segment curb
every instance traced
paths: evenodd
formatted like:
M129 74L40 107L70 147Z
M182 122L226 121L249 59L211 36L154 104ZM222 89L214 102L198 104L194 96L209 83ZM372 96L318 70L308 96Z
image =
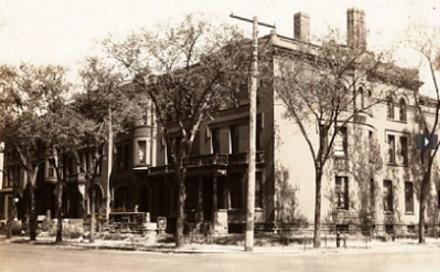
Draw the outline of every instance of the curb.
M272 249L269 247L255 247L253 252L244 251L241 247L227 247L221 248L221 244L218 248L207 248L203 249L191 248L187 248L177 249L173 247L136 245L135 246L127 245L104 245L84 243L72 241L65 241L61 244L56 244L51 240L44 240L30 241L25 238L5 239L0 238L0 244L5 244L9 243L16 244L27 244L41 246L48 246L62 248L80 248L86 250L112 250L138 252L146 252L168 254L241 254L264 255L288 255L305 256L328 255L336 255L343 254L347 255L354 254L381 254L404 253L438 250L440 251L440 246L438 243L419 246L415 244L402 244L400 249L397 244L392 247L373 247L335 248L307 249L303 250L295 248L280 248Z

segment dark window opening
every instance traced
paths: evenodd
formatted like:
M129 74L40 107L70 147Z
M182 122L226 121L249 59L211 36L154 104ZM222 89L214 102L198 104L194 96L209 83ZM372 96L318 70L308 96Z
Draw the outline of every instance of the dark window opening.
M231 153L233 154L238 153L240 152L239 145L240 134L239 133L239 127L237 126L231 126L230 128L231 146Z
M336 137L334 141L334 155L337 157L346 157L347 155L348 144L347 129L344 127L340 127L338 130Z
M411 182L405 182L405 186L404 184L405 190L405 211L410 213L414 212L414 194L413 183Z
M391 135L388 135L388 163L390 164L394 164L396 163L395 154L396 154L395 149L395 136Z
M146 162L146 141L144 140L142 140L137 142L138 144L138 162L141 164L145 164Z
M262 208L263 206L263 173L258 173L256 174L255 193L255 207L258 208Z
M338 209L348 209L349 207L349 202L348 181L348 177L346 177L336 176L335 181L336 204L336 205Z
M394 119L394 103L392 98L390 96L387 101L387 118L392 119Z
M399 117L400 121L406 122L407 118L406 102L405 101L402 97L399 102Z
M387 212L392 212L393 210L393 194L392 181L390 180L384 180L383 185L383 197L384 211Z
M408 164L408 144L407 137L401 136L403 137L400 137L401 152L402 162L404 166L407 166Z
M242 183L240 179L232 179L230 184L231 186L230 194L231 202L231 208L234 209L241 209L242 207Z
M215 154L219 153L220 151L220 129L218 128L213 128L211 131L211 139L212 153Z

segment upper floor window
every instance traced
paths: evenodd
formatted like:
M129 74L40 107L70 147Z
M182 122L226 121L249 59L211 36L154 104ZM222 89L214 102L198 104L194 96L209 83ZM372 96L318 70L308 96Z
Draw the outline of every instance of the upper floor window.
M401 151L400 149L402 161L402 163L405 166L409 165L408 164L408 144L407 137L403 136L401 136L400 139L400 143Z
M387 118L390 119L394 119L394 102L392 97L388 97L387 102Z
M374 162L375 158L375 154L373 133L372 131L368 131L368 142L369 150L368 154L369 162L372 163Z
M396 162L395 153L396 155L395 148L396 150L395 140L395 136L393 135L388 135L388 163L391 164L395 164Z
M138 150L138 162L141 164L145 164L146 162L146 141L144 140L139 140L138 142L137 140Z
M211 141L212 153L215 154L220 152L220 129L218 128L213 128L211 131Z
M345 157L347 154L347 145L348 141L347 136L347 131L345 127L340 127L338 130L337 134L334 141L334 155L338 157Z
M364 109L365 107L365 93L363 88L361 86L359 89L359 93L361 105L361 109Z
M231 152L232 154L240 152L239 151L239 138L240 140L239 127L235 125L230 127L230 137L231 143L230 141L231 148Z
M399 120L405 122L406 122L407 118L407 115L406 102L402 97L399 102Z
M342 209L348 209L349 205L348 204L349 199L348 186L348 177L346 177L336 176L335 180L335 184L336 204L337 208Z
M390 180L384 180L383 185L383 197L384 211L387 212L392 212L393 210L393 194L392 181Z
M50 160L46 163L48 163L47 173L47 177L51 178L55 177L55 169L53 165L50 161Z

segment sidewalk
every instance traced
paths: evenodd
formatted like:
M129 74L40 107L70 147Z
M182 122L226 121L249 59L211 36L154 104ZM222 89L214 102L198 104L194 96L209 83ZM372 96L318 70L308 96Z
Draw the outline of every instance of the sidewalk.
M427 239L426 244L419 245L416 240L409 240L403 239L392 242L371 241L367 244L363 241L350 241L346 248L342 247L337 249L335 245L324 245L319 249L314 249L309 245L293 244L286 246L255 246L253 252L245 252L243 246L235 245L201 244L188 244L178 249L175 248L173 243L163 243L150 245L134 240L130 241L124 240L97 240L92 244L82 238L76 239L64 239L63 243L59 245L54 245L54 237L40 237L34 242L30 242L27 237L14 237L8 240L3 236L0 236L0 243L28 243L38 245L49 245L67 248L100 249L133 251L148 252L171 253L202 254L268 254L275 255L282 254L305 255L351 254L381 254L402 252L438 251L440 255L440 240L434 239Z

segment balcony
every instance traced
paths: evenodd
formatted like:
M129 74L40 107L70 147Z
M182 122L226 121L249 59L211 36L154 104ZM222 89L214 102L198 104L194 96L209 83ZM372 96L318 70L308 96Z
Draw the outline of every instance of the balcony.
M218 166L226 166L243 165L247 165L249 160L248 156L248 152L241 152L243 153L223 154L213 154L198 156L190 158L188 165L190 167ZM259 164L264 163L264 152L260 151L256 153L256 163Z
M189 158L185 164L188 170L195 169L204 168L208 168L225 169L229 167L235 167L246 166L248 163L248 155L247 151L242 153L226 154L212 154L196 156ZM148 170L148 174L151 175L168 174L166 173L174 172L173 166L169 164L149 168L144 170ZM256 162L258 166L264 164L264 152L260 151L256 153Z

